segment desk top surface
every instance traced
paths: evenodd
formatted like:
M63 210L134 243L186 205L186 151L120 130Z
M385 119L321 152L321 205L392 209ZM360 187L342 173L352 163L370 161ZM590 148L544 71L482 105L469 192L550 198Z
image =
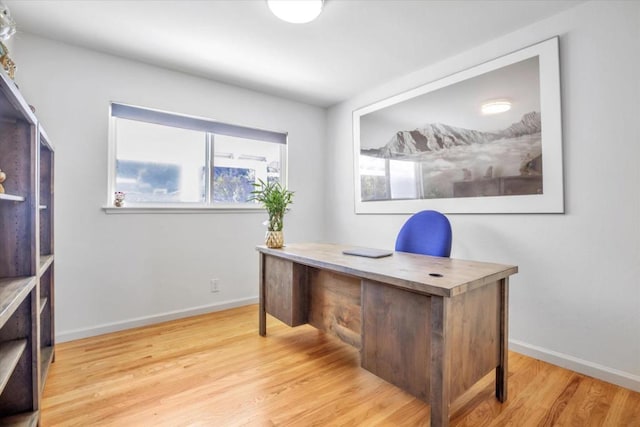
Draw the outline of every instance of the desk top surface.
M419 293L451 297L494 282L519 272L517 266L506 265L428 256L399 252L394 252L392 256L377 259L343 254L342 250L354 248L353 246L315 243L286 244L282 249L273 249L258 245L257 250L263 253L313 267L324 269L385 283Z

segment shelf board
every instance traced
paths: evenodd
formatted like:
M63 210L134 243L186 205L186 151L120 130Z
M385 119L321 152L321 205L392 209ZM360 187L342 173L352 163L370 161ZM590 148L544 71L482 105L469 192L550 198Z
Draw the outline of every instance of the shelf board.
M54 349L52 346L42 347L40 352L41 356L41 388L43 391L49 368L52 362L53 358L53 353Z
M0 343L0 394L1 394L14 371L14 370L20 359L26 347L27 343L27 339L21 339L19 340L13 340Z
M40 298L40 305L39 312L41 315L43 311L45 306L46 306L48 299L48 298L44 297L46 298Z
M9 194L4 193L0 193L0 201L2 200L18 202L23 202L26 200L25 197Z
M28 277L6 278L0 279L0 328L2 327L23 301L36 284L36 277Z
M51 265L54 259L54 255L41 255L40 258L39 268L38 273L39 277L41 277Z
M39 417L39 411L32 412L27 412L5 417L0 418L0 426L17 427L33 427L37 426Z

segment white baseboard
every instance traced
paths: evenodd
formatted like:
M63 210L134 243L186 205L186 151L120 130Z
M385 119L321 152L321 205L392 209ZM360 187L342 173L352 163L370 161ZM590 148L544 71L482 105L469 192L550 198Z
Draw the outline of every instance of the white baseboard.
M640 393L640 376L611 368L565 354L557 352L516 340L509 340L509 349L522 354L589 376L633 390Z
M195 307L183 310L177 310L160 314L135 318L123 321L109 323L93 327L66 331L62 331L56 334L56 342L60 343L104 334L167 321L187 317L214 312L247 305L255 304L259 302L258 297L251 297L234 300L226 301L209 305Z

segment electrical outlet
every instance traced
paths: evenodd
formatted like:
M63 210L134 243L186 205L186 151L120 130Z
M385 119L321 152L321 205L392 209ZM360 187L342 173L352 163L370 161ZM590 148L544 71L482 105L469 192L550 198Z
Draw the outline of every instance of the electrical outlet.
M210 282L210 290L212 293L216 293L219 292L219 279L215 278L212 278Z

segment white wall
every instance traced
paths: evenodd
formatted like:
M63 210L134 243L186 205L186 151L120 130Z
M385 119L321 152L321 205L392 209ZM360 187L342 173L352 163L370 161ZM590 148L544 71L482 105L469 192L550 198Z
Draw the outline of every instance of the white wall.
M640 189L640 56L640 2L597 2L588 3L452 57L447 60L365 92L329 110L327 136L326 228L328 241L386 248L393 247L397 233L407 215L354 215L351 111L374 102L554 36L560 35L564 149L565 197L566 215L449 215L454 231L453 257L516 264L521 270L511 281L510 336L513 349L640 391Z
M56 147L55 208L56 243L55 273L56 285L56 326L58 338L65 340L183 315L257 301L258 289L258 257L254 247L264 239L266 213L234 213L107 215L101 208L107 200L107 173L108 107L111 100L186 114L207 117L236 124L289 132L289 184L296 195L292 211L285 218L285 239L292 241L317 241L323 237L322 200L316 195L324 193L322 180L326 118L326 110L75 47L22 33L15 36L12 54L19 67L16 80L28 101L38 109L36 113ZM210 293L209 280L215 277L221 280L219 293Z

